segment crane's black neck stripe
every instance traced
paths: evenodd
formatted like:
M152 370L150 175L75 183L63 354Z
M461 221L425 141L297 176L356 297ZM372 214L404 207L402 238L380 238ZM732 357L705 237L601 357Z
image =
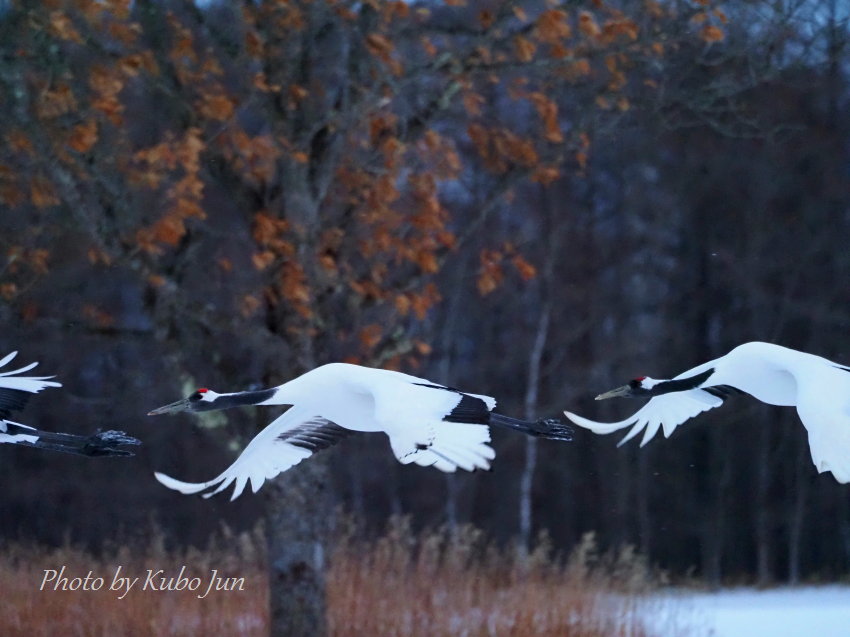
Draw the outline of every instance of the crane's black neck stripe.
M254 405L261 403L272 398L276 392L276 388L271 388L254 391L248 391L225 395L221 395L213 401L209 402L202 401L196 404L199 410L207 410L224 409L232 407Z
M680 379L665 381L657 384L651 389L650 394L654 396L668 393L684 391L698 387L710 377L715 372L714 367L699 374L689 377Z

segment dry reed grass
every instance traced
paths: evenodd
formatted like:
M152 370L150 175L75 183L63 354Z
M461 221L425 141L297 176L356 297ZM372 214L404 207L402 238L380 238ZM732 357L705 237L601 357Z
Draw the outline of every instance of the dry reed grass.
M462 527L453 533L443 529L415 536L405 519L393 521L378 542L363 542L355 533L343 538L337 546L328 589L331 631L334 635L390 635L467 636L650 637L642 613L653 583L646 562L627 549L614 555L599 556L592 534L587 535L566 561L557 557L544 535L527 555L511 548L500 548L487 541L482 532L472 527Z
M644 619L650 610L653 579L644 561L628 549L612 555L599 555L589 534L567 559L558 559L544 536L529 554L491 544L480 531L470 527L414 533L406 519L396 519L379 538L369 537L351 523L337 537L328 575L329 632L337 637L430 636L651 637ZM96 557L72 547L49 550L17 544L7 546L0 557L0 633L3 637L150 635L263 635L267 633L267 589L261 531L235 535L224 529L205 550L166 550L162 536L154 532L143 551L120 547ZM175 577L184 564L189 575L205 578L199 591L139 591L148 569L162 569ZM106 580L100 591L54 591L52 583L39 590L46 569L56 569L66 565L66 575L84 577L90 570ZM200 600L211 568L229 577L245 577L245 590L213 591ZM108 587L118 565L124 573L143 578L122 600Z
M142 551L121 547L106 551L99 557L70 546L54 549L16 544L4 547L0 561L0 634L4 637L77 637L146 637L152 635L192 636L199 635L265 635L267 631L267 581L262 566L264 555L257 548L262 546L260 533L233 535L225 529L204 549L166 550L162 535L154 531ZM85 577L89 571L105 580L101 590L55 590L52 582L39 591L46 569L59 570L63 564L67 578ZM203 580L198 590L142 590L149 569L166 571L162 575L176 578L183 564L189 577L199 577ZM197 597L205 592L212 568L226 577L245 577L244 590L212 591L202 600ZM119 565L123 574L141 578L122 600L119 592L107 590Z

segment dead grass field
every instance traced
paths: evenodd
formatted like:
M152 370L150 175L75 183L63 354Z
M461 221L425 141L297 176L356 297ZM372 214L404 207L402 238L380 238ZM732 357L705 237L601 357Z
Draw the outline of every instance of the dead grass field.
M651 637L644 620L652 610L653 579L644 561L628 549L615 555L598 555L591 535L565 559L554 554L544 537L528 555L490 544L479 530L467 527L452 533L442 530L414 534L406 520L394 520L379 538L367 538L353 526L337 535L328 573L328 620L331 634L338 637L429 636ZM224 530L206 549L166 550L162 538L154 532L143 549L120 547L96 557L76 548L46 549L18 544L4 546L0 560L0 635L7 637L73 636L224 635L258 636L267 634L267 587L261 531L236 535ZM69 587L73 577L100 576L104 581L100 590L55 590L53 581L39 591L46 569L59 570L63 564ZM150 569L174 580L184 564L186 576L201 579L195 590L140 590ZM244 578L243 590L211 590L202 600L213 568L223 577ZM118 566L123 574L141 578L129 592L108 590ZM685 633L672 627L662 637Z

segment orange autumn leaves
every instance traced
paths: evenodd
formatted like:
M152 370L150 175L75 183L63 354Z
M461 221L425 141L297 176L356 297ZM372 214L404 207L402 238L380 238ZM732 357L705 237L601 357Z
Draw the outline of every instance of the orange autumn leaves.
M299 259L297 247L297 237L290 234L290 224L287 220L276 217L264 211L253 214L252 235L260 250L252 255L252 263L256 269L262 271L273 270L273 281L264 290L267 301L273 306L285 301L301 318L308 319L313 318L312 297L304 266ZM242 314L248 316L261 306L256 296L250 295L243 300Z
M525 173L531 180L546 185L559 178L569 156L580 173L584 171L588 158L589 145L587 132L573 125L563 130L555 97L558 86L583 85L585 91L594 92L593 106L601 111L625 112L632 107L626 92L632 72L639 66L641 60L656 58L664 54L663 33L654 22L674 18L671 9L647 0L648 15L638 22L620 9L598 0L574 9L552 5L531 18L522 7L513 7L514 18L523 26L510 39L510 48L498 51L492 46L484 49L480 56L484 63L496 69L503 65L507 68L546 68L545 73L523 72L489 76L489 82L506 84L506 93L512 100L529 102L538 119L531 118L522 126L495 125L483 110L484 99L474 90L466 90L463 95L463 103L471 121L467 126L467 134L485 169L496 174ZM491 15L484 28L495 27ZM704 38L717 37L714 32L705 32Z
M203 220L206 216L201 204L205 184L200 175L201 154L206 147L198 128L190 128L179 138L169 135L164 142L135 153L136 168L133 177L153 189L165 183L163 197L166 203L164 213L154 224L139 229L135 236L135 243L148 254L161 254L163 245L175 247L186 234L186 221L193 218Z
M517 273L522 281L528 281L536 276L536 269L516 248L512 243L506 241L500 249L484 249L479 256L479 266L476 284L479 293L483 296L493 293L503 282L506 274L505 266L510 265Z
M68 144L72 149L79 153L84 153L90 150L94 145L98 138L98 131L97 122L92 119L74 127L69 135Z
M8 248L0 261L0 271L4 276L4 281L0 282L0 299L10 301L18 297L22 290L28 286L33 280L46 274L49 269L50 252L43 248L28 248L18 245L13 245Z
M694 12L690 20L692 24L698 27L698 36L705 42L709 44L719 42L725 39L725 33L722 27L727 24L728 18L724 12L718 7L712 8L710 0L695 0L695 4L701 9Z

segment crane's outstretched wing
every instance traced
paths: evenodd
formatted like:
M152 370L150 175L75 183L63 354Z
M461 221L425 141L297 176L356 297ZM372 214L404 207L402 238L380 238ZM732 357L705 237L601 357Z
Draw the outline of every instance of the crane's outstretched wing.
M23 409L31 395L49 387L60 387L61 383L49 380L53 376L37 377L27 377L15 375L29 371L39 364L35 362L21 368L0 373L0 419L6 419L15 411ZM7 355L0 360L0 368L5 367L17 354L17 350Z
M619 422L607 423L596 422L566 411L564 412L567 418L576 424L599 434L607 434L631 426L633 427L617 445L620 446L629 441L644 429L646 430L639 446L643 446L656 435L659 429L663 427L664 436L668 438L677 426L705 411L719 406L724 403L724 398L701 389L692 389L687 391L665 394L654 397L645 405L631 416Z
M293 406L254 437L233 464L217 477L209 481L201 483L182 482L158 472L154 473L156 479L165 486L185 494L197 493L217 485L216 489L202 496L206 498L222 491L235 482L235 487L230 501L237 499L250 479L252 491L256 493L265 481L290 468L320 450L331 446L354 432L318 416L308 409Z
M641 447L648 443L663 426L664 437L669 437L677 426L707 410L720 406L731 393L741 393L736 388L725 385L717 385L664 394L654 397L630 417L618 422L604 423L593 421L565 411L567 418L576 424L599 434L607 434L631 426L633 427L617 445L623 445L645 429L645 433L640 443ZM715 359L699 365L675 376L673 380L691 378L717 368L719 359ZM706 380L712 379L710 374Z

